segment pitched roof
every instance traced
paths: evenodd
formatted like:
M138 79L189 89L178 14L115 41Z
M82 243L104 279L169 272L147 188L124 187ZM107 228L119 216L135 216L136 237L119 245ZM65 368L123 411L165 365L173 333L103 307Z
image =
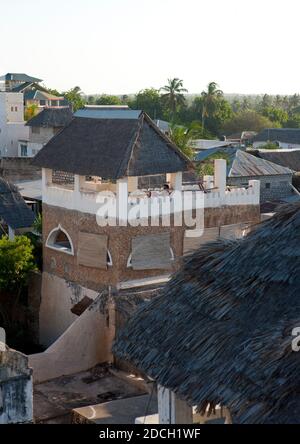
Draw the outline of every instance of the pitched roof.
M10 227L14 229L31 227L34 221L34 214L26 204L24 200L18 190L17 187L1 178L0 179L0 218L4 220Z
M25 101L30 100L61 100L64 98L62 97L56 96L45 91L38 89L29 89L24 92L24 97Z
M288 149L290 150L281 150L255 151L255 155L261 158L274 163L281 166L289 168L295 171L300 171L300 150L294 150Z
M58 128L63 127L67 125L71 122L73 116L72 112L70 108L66 107L67 108L45 108L39 113L27 122L26 125L32 127L49 127Z
M263 141L267 142L269 141L274 142L278 142L294 144L300 144L300 129L288 128L272 128L270 129L264 129L258 134L254 138L254 142L259 142Z
M196 155L196 161L202 162L209 158L209 157L218 153L222 153L226 155L228 159L228 165L227 170L228 177L250 177L255 176L278 175L292 174L294 172L290 169L264 159L260 158L261 156L257 157L256 153L251 154L235 147L227 146L229 147L218 147L209 149L201 152Z
M190 162L168 138L160 131L146 114L141 113L137 118L116 118L74 117L70 124L65 127L62 131L51 139L39 152L33 160L33 164L41 167L58 170L81 175L94 175L113 180L126 176L141 176L175 172L187 170Z
M292 174L293 171L286 167L283 167L279 165L263 159L259 158L241 150L237 150L230 169L229 173L229 177L247 177L256 176L279 175Z
M23 73L8 73L0 77L0 81L8 81L27 82L31 82L29 83L36 82L41 82L42 80L28 75Z
M208 403L225 405L230 409L235 423L300 423L300 399L299 395L300 377L300 353L292 351L292 330L300 325L300 260L300 203L284 207L277 215L260 225L244 239L233 242L222 241L209 244L185 259L182 268L164 288L159 296L137 310L124 329L118 335L113 351L117 357L129 361L164 387L171 389L190 404L205 407Z
M12 92L22 92L33 85L35 84L31 82L25 82L23 83L22 83L18 85L13 88L12 87Z

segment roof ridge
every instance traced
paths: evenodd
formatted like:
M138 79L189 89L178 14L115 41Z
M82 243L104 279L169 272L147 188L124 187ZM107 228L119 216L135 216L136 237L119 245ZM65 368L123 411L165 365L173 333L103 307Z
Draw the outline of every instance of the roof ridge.
M123 174L121 174L123 168L125 168L124 173L128 173L130 161L131 161L133 152L134 149L141 131L142 126L144 121L144 115L142 112L138 120L138 124L136 129L134 129L132 138L131 138L129 143L126 149L124 158L122 159L119 167L117 173L117 177L123 177ZM128 161L127 159L128 156Z
M189 162L191 162L191 161L177 146L167 135L160 130L160 129L146 113L144 113L144 115L146 118L147 122L152 128L164 141L170 145L170 149L171 148L181 157Z

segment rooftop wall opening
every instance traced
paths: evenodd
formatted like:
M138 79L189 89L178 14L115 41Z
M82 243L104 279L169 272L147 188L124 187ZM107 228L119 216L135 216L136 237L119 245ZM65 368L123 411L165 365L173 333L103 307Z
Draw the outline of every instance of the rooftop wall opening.
M74 255L74 249L73 244L71 238L67 232L59 225L59 226L53 229L49 234L47 239L46 244L47 247L67 254Z

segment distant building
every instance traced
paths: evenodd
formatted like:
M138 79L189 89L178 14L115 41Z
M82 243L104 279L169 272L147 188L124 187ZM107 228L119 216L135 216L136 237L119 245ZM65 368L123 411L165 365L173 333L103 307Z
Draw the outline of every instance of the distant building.
M293 171L286 167L281 166L270 161L258 158L241 150L237 150L228 172L228 184L236 186L247 186L248 180L260 180L261 203L267 200L274 200L291 196L295 193L292 188L292 179Z
M70 108L66 107L67 108L46 108L26 123L26 125L29 129L29 133L28 140L20 140L18 148L18 157L34 157L43 146L55 135L63 128L71 122L73 114Z
M19 145L20 140L29 142L29 127L25 126L24 113L24 109L33 104L37 107L38 113L47 107L55 107L57 108L69 106L67 102L63 97L59 97L48 93L46 89L40 85L41 79L29 76L27 74L9 73L0 78L0 157L18 157Z
M66 106L67 104L66 100L62 97L56 96L48 92L47 89L41 86L40 83L43 80L25 74L17 73L8 73L1 77L0 78L0 82L2 83L2 87L0 87L0 91L15 93L23 93L24 97L24 106L26 107L31 105L35 105L39 108L50 107L55 107Z
M191 145L194 150L196 154L202 151L218 148L224 148L230 146L238 146L239 144L238 142L234 143L230 142L232 141L226 141L228 140L221 141L217 139L213 140L207 139L196 139L191 141Z
M20 139L24 140L28 140L29 134L29 128L25 126L24 114L23 93L16 93L0 91L0 157L14 157L18 155L18 142Z
M263 147L266 143L271 142L277 144L279 148L287 149L300 148L300 129L280 128L272 128L270 129L265 129L255 136L253 140L253 148L258 148Z
M254 138L257 134L257 132L251 131L243 131L238 133L237 133L226 136L226 140L231 142L234 143L238 143L247 146L252 145Z
M242 150L229 147L221 147L219 148L213 148L199 153L196 157L196 162L206 162L212 155L216 156L219 152L223 154L227 160L227 184L240 187L247 186L249 180L259 180L261 184L260 189L260 196L261 202L268 200L273 200L290 197L295 193L292 186L292 182L293 170L287 167L279 165L268 160L263 159Z

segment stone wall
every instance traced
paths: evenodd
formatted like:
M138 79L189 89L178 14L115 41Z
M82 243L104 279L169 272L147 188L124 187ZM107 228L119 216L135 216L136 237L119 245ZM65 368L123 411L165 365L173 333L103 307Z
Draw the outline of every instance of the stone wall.
M5 351L0 351L0 424L4 424L25 423L32 422L33 418L32 377L32 372L28 365L28 357L16 351L9 349Z
M0 176L1 176L10 181L29 180L37 180L41 179L41 169L32 165L32 159L30 158L6 157L2 157L4 158L0 158Z
M244 186L248 184L248 180L260 180L260 198L261 202L269 200L277 200L291 196L293 193L291 188L292 180L292 174L288 175L264 176L255 177L257 176L247 177L230 177L227 179L228 185L238 186L239 187Z
M97 291L108 285L117 286L119 282L163 275L164 270L134 270L126 265L131 252L131 244L132 238L138 235L158 233L166 231L170 232L171 246L174 252L175 260L171 271L176 271L180 265L180 259L183 254L183 240L186 227L104 227L98 226L95 216L43 204L43 249L44 271L62 278L68 281L75 282L84 287ZM96 234L108 234L108 248L112 258L113 265L105 270L96 269L77 264L77 255L79 231L83 231ZM260 219L259 206L251 205L210 208L205 209L204 215L205 227L212 227L247 222L257 223ZM74 248L74 256L50 249L45 244L49 233L60 224L71 238ZM170 269L164 272L169 273Z

